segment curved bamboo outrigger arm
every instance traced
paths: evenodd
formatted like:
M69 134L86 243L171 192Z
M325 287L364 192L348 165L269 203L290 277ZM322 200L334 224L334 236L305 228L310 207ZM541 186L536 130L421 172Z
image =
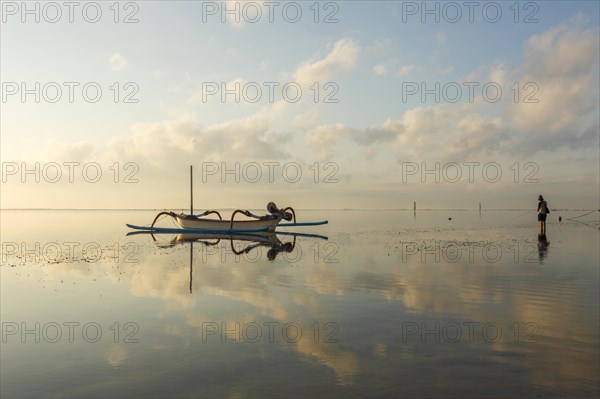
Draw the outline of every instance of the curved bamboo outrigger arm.
M248 253L255 248L262 246L263 244L259 243L250 245L243 249L239 251L235 249L233 242L234 241L233 236L230 240L230 244L232 252L236 255L243 255L244 253Z
M174 217L176 216L173 212L169 211L165 211L158 213L155 218L151 225L151 229L152 228L158 219L161 215L168 215L172 217Z
M215 210L209 210L211 211L207 211L200 215L198 216L204 216L209 215L214 213L215 214L218 216L220 220L223 220L219 212Z
M230 229L233 229L234 216L238 213L241 213L249 217L254 216L248 210L244 210L236 209L232 214L230 221Z
M289 210L292 212L293 218L294 223L296 223L296 215L294 209L291 207L287 207L283 209L282 208L282 212L285 212Z

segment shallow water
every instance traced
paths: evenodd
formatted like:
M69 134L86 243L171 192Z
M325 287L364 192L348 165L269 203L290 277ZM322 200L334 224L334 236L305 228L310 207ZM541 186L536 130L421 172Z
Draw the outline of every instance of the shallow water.
M599 384L599 226L597 213L569 221L585 212L552 212L545 241L540 240L534 212L402 211L300 211L299 221L329 219L330 225L297 228L293 231L323 235L329 239L281 235L266 242L236 240L220 237L184 237L142 234L129 236L125 223L148 224L156 212L144 211L2 211L1 314L2 324L1 397L358 397L406 396L413 397L513 397L598 396Z

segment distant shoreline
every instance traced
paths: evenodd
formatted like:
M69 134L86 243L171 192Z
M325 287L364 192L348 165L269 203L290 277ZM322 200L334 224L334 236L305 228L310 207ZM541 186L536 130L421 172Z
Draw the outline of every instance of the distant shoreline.
M163 211L167 210L188 212L190 208L0 208L0 211ZM388 208L384 209L364 208L297 208L297 210L308 211L396 211L415 211L413 208ZM472 212L479 212L479 209L443 208L424 208L415 210L417 211L449 211ZM519 209L482 209L481 212L492 212L505 211L514 212L535 211L535 209L529 208L521 208ZM563 211L579 211L583 212L597 210L595 209L578 209L556 208L549 209L554 212ZM237 208L214 208L221 210L234 210ZM262 210L262 208L246 208L250 210ZM205 208L198 208L199 211Z

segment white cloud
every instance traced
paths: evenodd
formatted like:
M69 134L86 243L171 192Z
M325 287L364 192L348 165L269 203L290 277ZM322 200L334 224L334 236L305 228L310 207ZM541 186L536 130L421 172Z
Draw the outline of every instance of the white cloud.
M411 73L414 69L414 65L405 65L398 69L396 76L402 76Z
M322 125L315 128L308 132L305 139L306 142L313 151L317 154L317 159L322 160L331 157L334 148L339 146L345 142L352 141L353 137L357 134L357 130L348 127L339 123L338 124L328 125Z
M379 39L375 41L373 45L369 47L369 50L371 50L377 53L384 54L388 53L391 50L392 46L392 41L389 37L384 39Z
M600 44L597 27L587 28L584 18L579 16L544 33L530 37L525 46L523 65L514 68L509 75L510 81L519 82L518 101L511 101L508 107L507 113L513 129L521 132L532 149L554 149L564 145L584 148L598 143L597 130L599 116L598 107L599 67L598 61ZM525 102L526 99L538 102ZM510 93L511 99L514 95L514 91Z
M441 76L450 74L450 73L454 72L455 68L451 65L444 68L440 67L442 66L437 66L434 70L434 75L441 75Z
M439 32L436 32L435 37L436 42L440 45L443 45L447 42L447 38L445 33L441 31L437 31Z
M341 39L335 43L331 52L321 59L311 62L306 62L299 66L294 74L295 81L302 85L310 85L316 82L324 82L333 77L341 71L347 71L353 69L356 63L360 49L359 46L350 39Z
M304 130L309 129L317 124L320 114L320 107L317 105L313 106L307 111L303 113L295 115L292 120L292 126L296 128Z
M242 14L243 13L242 9L244 6L244 1L236 0L226 0L225 3L221 3L217 6L221 10L212 18L220 18L224 14L227 22L233 27L241 30L244 26L244 20ZM258 8L262 14L263 12L261 4L257 2L252 2L252 8ZM226 10L231 12L224 13ZM254 15L251 15L250 18L253 18Z
M121 71L125 69L129 66L129 64L125 58L119 53L113 53L109 59L109 63L112 70L115 71Z
M379 64L373 67L373 69L374 73L381 76L387 74L387 69L384 64Z
M150 123L140 123L133 125L131 135L112 138L108 145L107 156L118 159L125 159L161 168L170 164L175 160L180 163L192 163L200 159L208 159L212 161L229 160L241 161L248 160L255 161L288 158L287 147L289 135L272 131L270 114L278 112L268 109L250 117L209 126L205 126L193 118L182 118Z

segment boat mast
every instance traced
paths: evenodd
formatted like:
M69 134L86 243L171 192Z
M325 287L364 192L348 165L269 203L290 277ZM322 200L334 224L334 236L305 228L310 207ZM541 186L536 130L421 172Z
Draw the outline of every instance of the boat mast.
M193 168L191 164L190 167L190 215L193 215Z

